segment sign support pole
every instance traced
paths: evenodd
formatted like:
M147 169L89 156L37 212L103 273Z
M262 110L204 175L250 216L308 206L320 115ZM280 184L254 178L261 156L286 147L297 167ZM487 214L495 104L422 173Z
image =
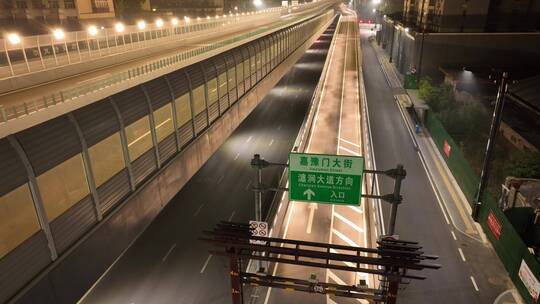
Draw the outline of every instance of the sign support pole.
M397 209L399 204L401 203L402 199L400 194L401 184L406 175L406 172L402 164L399 164L393 173L392 171L389 175L395 179L394 186L394 190L391 211L390 215L389 228L389 235L394 235L395 231L395 225L397 214Z

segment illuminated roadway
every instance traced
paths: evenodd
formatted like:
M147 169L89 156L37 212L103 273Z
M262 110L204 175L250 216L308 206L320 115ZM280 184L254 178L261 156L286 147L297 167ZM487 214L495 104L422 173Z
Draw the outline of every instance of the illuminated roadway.
M253 193L249 190L255 173L249 164L254 153L259 153L269 160L277 162L285 162L295 140L322 69L331 36L324 35L291 69L230 137L165 208L148 228L98 282L80 303L202 303L229 303L230 291L227 260L217 257L209 256L207 244L197 241L203 230L212 228L218 221L227 220L246 222L254 217ZM264 173L264 181L268 184L277 184L281 169L267 169Z

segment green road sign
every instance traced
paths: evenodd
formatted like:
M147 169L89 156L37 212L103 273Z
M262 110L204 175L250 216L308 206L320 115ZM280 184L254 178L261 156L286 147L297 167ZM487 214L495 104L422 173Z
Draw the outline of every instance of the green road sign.
M315 154L289 153L289 200L337 204L360 205L362 179L364 168L364 158L356 156L346 156Z

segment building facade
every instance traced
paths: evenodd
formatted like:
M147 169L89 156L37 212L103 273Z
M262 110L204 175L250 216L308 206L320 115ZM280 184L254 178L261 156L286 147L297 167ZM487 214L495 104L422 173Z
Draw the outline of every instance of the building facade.
M49 25L75 25L86 22L93 22L106 19L111 19L115 17L115 13L113 0L4 0L0 2L0 24L6 28L15 27L23 32L32 31L40 32L39 28Z
M534 31L540 29L540 0L404 0L404 4L403 19L405 23L420 30L424 30L434 32L481 32L488 31L492 32L515 31Z

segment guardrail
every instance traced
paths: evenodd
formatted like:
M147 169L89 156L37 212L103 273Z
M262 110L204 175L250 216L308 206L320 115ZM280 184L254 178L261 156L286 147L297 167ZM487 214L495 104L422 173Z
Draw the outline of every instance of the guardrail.
M64 32L60 29L54 30L51 34L25 37L19 37L16 33L6 34L0 42L0 79L46 70L75 63L87 62L95 59L139 49L154 47L158 44L173 41L191 34L220 27L225 21L229 24L239 24L274 15L278 18L283 12L283 8L273 8L255 12L218 15L211 17L190 19L186 17L182 19L173 18L167 21L158 18L154 23L148 23L141 21L135 25L125 25L119 22L112 28L107 28L91 26L85 31Z
M5 123L10 120L16 119L59 104L75 100L81 97L104 89L154 72L161 69L167 68L200 55L243 40L277 28L284 27L283 23L278 25L265 26L256 30L227 39L216 42L200 47L178 53L174 55L133 68L123 72L116 73L106 78L74 88L68 89L30 101L24 102L18 105L7 107L0 105L0 123ZM294 22L301 22L313 16L308 16Z

